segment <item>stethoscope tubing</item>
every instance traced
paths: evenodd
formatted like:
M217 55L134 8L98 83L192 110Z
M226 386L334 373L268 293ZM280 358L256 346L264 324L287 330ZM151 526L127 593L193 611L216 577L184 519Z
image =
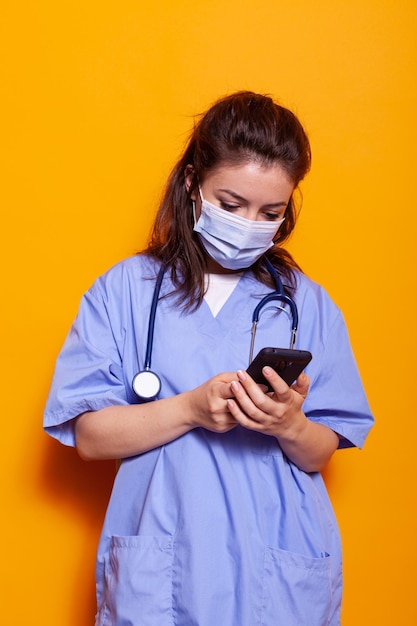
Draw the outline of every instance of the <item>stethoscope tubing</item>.
M256 330L262 308L272 301L279 301L288 305L290 309L292 319L292 323L290 345L290 350L294 347L298 325L298 311L294 300L284 293L284 288L280 276L271 262L264 256L263 261L275 282L276 290L262 298L254 310L252 318L251 339L249 358L249 363L253 361L253 356Z
M262 308L271 302L278 301L288 305L290 309L292 321L290 348L294 347L298 325L298 314L297 307L293 299L284 293L283 285L278 273L272 263L265 256L263 260L274 281L276 289L275 291L263 297L254 310L252 317L251 340L249 358L249 364L253 359L253 355L256 330ZM160 384L158 375L151 371L151 364L157 307L161 288L164 276L167 268L167 264L163 263L159 270L156 281L149 314L148 332L146 348L144 369L135 376L133 380L133 387L136 394L146 400L152 399L150 396L141 394L138 390L138 381L142 373L148 373L157 379Z
M149 315L149 320L147 342L145 357L145 361L144 370L149 371L151 367L151 361L153 346L154 332L156 316L156 312L162 283L166 269L166 264L162 264L159 270L156 281Z

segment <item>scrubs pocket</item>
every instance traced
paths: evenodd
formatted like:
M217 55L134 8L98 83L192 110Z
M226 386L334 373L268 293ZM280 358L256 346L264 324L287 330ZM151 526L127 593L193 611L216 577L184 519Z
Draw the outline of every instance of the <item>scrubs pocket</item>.
M331 567L330 558L327 554L322 558L313 558L277 549L266 548L265 556L261 626L269 626L276 624L285 624L285 626L324 626L328 624L331 605Z
M173 549L171 537L161 536L133 536L131 537L113 537L111 542L110 551L106 574L106 616L102 626L169 626L173 625L172 610L172 573Z

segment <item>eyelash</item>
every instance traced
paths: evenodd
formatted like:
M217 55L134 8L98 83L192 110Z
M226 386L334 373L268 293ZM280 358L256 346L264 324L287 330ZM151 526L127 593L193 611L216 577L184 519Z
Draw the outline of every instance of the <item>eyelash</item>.
M229 212L231 212L235 211L239 209L239 205L237 204L230 204L226 202L220 200L220 204L221 208ZM277 221L283 217L279 214L272 212L266 212L265 215L265 221Z
M229 204L225 202L220 202L220 204L221 208L227 211L231 212L238 209L239 207L239 205L235 205Z
M281 220L281 215L280 215L276 213L267 213L265 214L267 222L268 221L278 221L280 218Z

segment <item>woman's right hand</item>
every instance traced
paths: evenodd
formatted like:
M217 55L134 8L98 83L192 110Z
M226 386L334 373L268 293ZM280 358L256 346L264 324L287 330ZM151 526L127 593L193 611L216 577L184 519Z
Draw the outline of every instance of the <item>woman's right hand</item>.
M223 433L233 429L238 423L231 414L227 406L227 400L233 397L230 388L231 381L236 380L236 373L221 373L207 381L198 387L184 394L184 399L188 404L188 414L191 420L191 427L201 427L214 432Z
M129 405L117 405L81 414L75 421L76 447L81 457L86 460L111 459L119 459L139 454L158 447L176 439L196 427L201 427L214 432L223 433L232 429L238 424L227 408L227 399L232 397L230 383L236 379L236 373L219 374L193 390L170 397L146 403Z

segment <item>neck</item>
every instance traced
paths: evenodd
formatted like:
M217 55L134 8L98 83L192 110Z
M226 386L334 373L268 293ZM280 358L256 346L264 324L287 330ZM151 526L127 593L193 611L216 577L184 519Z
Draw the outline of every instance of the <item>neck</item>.
M233 270L225 268L220 265L210 257L207 257L206 272L212 274L241 274L243 270Z

